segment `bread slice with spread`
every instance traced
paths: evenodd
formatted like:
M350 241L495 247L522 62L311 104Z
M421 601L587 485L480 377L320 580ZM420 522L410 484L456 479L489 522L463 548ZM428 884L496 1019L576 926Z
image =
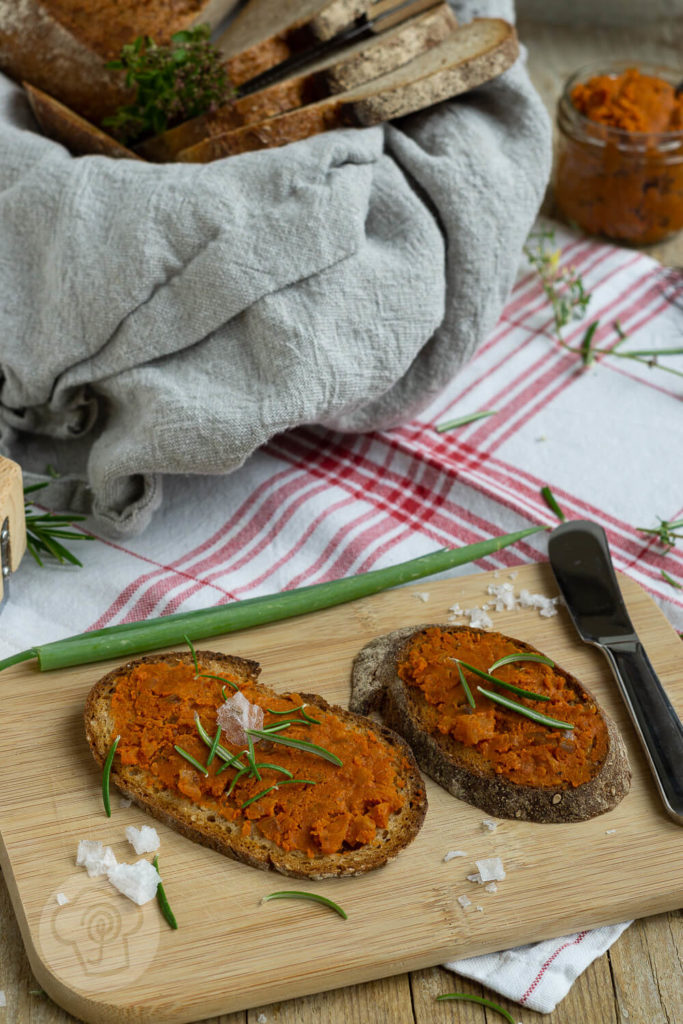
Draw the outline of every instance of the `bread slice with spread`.
M423 781L407 743L384 726L326 702L320 695L276 692L258 682L259 664L219 653L197 651L197 665L189 652L144 657L115 669L92 687L85 706L85 730L95 761L102 766L118 736L111 769L111 782L138 805L187 837L246 864L295 877L315 879L360 874L383 865L413 840L421 826L428 806Z
M427 625L403 628L373 641L358 654L353 665L351 708L362 715L378 709L384 721L408 741L422 770L455 796L494 816L538 822L574 822L588 819L614 808L629 790L631 775L626 749L615 725L580 682L530 645L499 633L462 626Z

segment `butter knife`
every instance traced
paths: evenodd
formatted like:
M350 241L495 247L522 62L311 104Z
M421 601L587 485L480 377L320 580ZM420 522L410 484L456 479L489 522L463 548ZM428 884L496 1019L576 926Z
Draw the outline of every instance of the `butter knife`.
M613 566L605 533L599 525L590 521L571 521L562 524L550 534L548 546L551 567L576 629L584 641L600 648L606 656L645 752L667 812L679 824L683 825L683 727L637 635L626 609Z

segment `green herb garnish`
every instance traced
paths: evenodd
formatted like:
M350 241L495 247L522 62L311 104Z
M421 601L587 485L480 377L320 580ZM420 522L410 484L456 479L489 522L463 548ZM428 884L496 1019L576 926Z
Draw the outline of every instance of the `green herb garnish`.
M542 487L540 493L547 505L560 521L566 521L566 516L560 507L552 492L551 487L547 486Z
M250 773L252 767L248 766L239 770L234 777L227 791L227 796L231 795L235 787L237 782L245 775Z
M164 917L171 928L177 930L178 926L177 921L166 896L162 881L158 883L156 895L159 906ZM158 855L155 856L152 863L160 877L158 861Z
M530 661L539 662L554 668L554 662L545 655L532 653L521 653L517 654L512 654L502 657L496 661L490 666L488 671L492 673L495 669L507 664L523 661Z
M326 906L334 911L345 920L349 917L339 905L333 901L316 893L301 891L278 891L262 897L261 903L267 902L273 899L283 899L287 898L311 900Z
M188 646L190 650L192 657L194 665L195 671L195 678L199 677L199 667L198 660L195 648L192 642L188 636L184 635L183 639L184 639Z
M445 432L491 416L496 414L497 410L485 410L465 415L436 425L434 429L439 433Z
M271 709L266 709L269 714L281 716L284 715L294 714L296 712L300 712L303 718L305 718L308 723L315 724L320 724L319 720L315 719L306 712L305 709L308 705L302 704L297 707L292 709L288 709L281 711L275 711Z
M599 325L599 321L594 321L586 330L582 339L580 347L581 358L584 365L589 366L593 364L595 360L595 354L592 348L592 340Z
M137 89L133 102L118 109L114 115L103 119L102 124L116 138L128 145L161 133L173 126L213 109L226 102L233 92L220 53L210 44L210 26L202 25L171 35L170 45L158 45L149 37L142 36L123 46L119 58L106 64L108 68L125 71L125 87Z
M221 734L221 728L222 727L218 726L213 740L211 746L209 754L206 763L207 769L213 760L216 753L218 747Z
M186 635L195 640L228 633L305 614L352 601L486 557L548 527L540 525L454 549L443 549L399 564L357 575L224 605L106 627L30 648L0 661L0 670L36 657L41 671L124 657L181 643Z
M269 740L270 742L292 747L318 756L338 766L342 766L342 761L334 754L324 748L308 742L270 733L266 731L258 730L246 730L247 735Z
M270 732L278 732L296 724L305 725L309 725L310 723L301 717L300 719L290 719L281 723L274 723L263 726L263 731Z
M259 769L271 769L286 775L291 779L293 778L293 773L287 769L279 765L272 763L264 763L257 763L256 766Z
M26 495L49 486L49 482L34 483L23 488L26 531L26 548L40 567L44 566L41 554L49 554L61 564L66 562L82 568L81 561L60 542L63 540L76 540L93 541L93 536L66 529L77 522L84 520L88 517L81 515L58 515L51 512L34 513L29 511L33 503L26 500Z
M245 808L266 795L271 791L279 789L280 786L297 783L311 785L317 785L314 780L290 778L285 780L281 780L261 791L241 804L241 809Z
M208 678L217 680L223 683L226 683L231 686L234 690L239 691L240 688L238 684L231 680L220 676L208 673L199 673L199 678ZM220 689L225 701L229 699L225 694L225 688L224 686Z
M661 570L661 575L664 580L672 586L677 589L683 589L683 586L676 580L667 572L665 570Z
M253 740L249 730L247 733L247 737L248 747L247 758L250 770L257 780L261 782L261 776L256 765Z
M488 698L504 707L527 717L538 723L548 727L564 729L574 729L573 724L552 718L518 703L508 698L487 689L477 686L480 693Z
M451 659L476 675L520 695L536 700L546 701L551 700L549 696L541 694L518 687L486 672L460 659L453 657Z
M207 778L209 774L205 767L196 759L190 754L178 745L174 745L174 749Z
M239 768L244 768L244 766L239 760L239 754L233 754L225 748L219 743L216 749L216 754L227 763L219 771L234 765ZM213 739L209 735L204 728L197 712L195 712L194 719L200 737L207 746L211 748L213 743Z
M436 997L436 1001L455 1000L459 1000L473 1002L490 1008L499 1013L510 1024L515 1024L514 1018L500 1005L492 1001L482 997L461 993L446 993Z
M121 737L119 734L115 739L110 747L105 760L103 768L102 785L102 792L104 808L107 816L111 818L110 793L110 776L115 752Z
M683 538L683 532L676 532L683 528L683 519L671 521L660 519L660 525L656 528L647 528L635 527L639 532L656 536L661 546L667 551L674 547L677 539Z
M477 707L475 701L468 683L467 682L460 661L457 665L461 684L465 692L469 705L473 708Z

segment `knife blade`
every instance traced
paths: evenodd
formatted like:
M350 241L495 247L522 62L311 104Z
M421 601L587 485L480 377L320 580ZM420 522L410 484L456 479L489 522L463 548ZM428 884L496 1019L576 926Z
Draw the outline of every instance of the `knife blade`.
M648 657L631 621L618 584L604 530L595 522L578 520L563 523L550 534L548 546L550 564L574 625L583 640L601 649L607 658L638 735L668 814L679 824L683 825L683 727Z

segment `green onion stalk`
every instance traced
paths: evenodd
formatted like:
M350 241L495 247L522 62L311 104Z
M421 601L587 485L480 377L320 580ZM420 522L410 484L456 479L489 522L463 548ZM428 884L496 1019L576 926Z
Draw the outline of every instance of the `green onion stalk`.
M548 527L535 526L454 549L444 549L392 566L353 576L223 605L107 627L33 647L0 661L0 671L13 665L35 658L41 671L45 671L133 655L182 643L221 635L309 613L355 600L486 557Z

